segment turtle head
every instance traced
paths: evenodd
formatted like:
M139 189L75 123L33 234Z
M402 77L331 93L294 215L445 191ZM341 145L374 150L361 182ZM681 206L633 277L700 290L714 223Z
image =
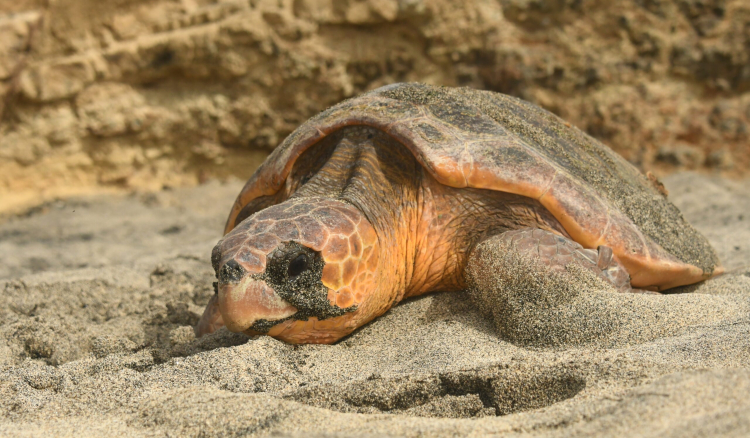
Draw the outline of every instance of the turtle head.
M369 302L375 293L378 264L377 236L372 226L356 208L343 202L324 198L305 198L291 200L265 209L247 218L224 237L213 249L212 262L218 281L218 305L224 323L230 331L252 334L267 334L293 343L333 343L376 315L367 314L373 307Z

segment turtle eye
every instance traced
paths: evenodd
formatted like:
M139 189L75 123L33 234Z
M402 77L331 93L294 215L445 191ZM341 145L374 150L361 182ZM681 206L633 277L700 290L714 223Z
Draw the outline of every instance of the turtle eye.
M287 271L288 276L291 280L297 277L308 268L308 260L306 254L300 254L290 261Z
M316 287L322 275L322 269L325 263L319 253L296 242L291 241L280 244L268 257L266 271L269 281L278 287L290 287L296 291L310 287Z

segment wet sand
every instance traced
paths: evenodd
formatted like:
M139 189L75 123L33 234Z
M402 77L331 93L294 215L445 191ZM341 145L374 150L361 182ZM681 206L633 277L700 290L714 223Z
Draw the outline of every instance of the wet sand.
M665 179L670 198L711 242L729 272L721 277L662 296L615 293L592 282L530 296L515 288L493 290L499 312L481 312L463 292L433 294L405 302L334 346L291 346L267 337L252 338L223 331L195 340L192 329L212 293L209 251L220 235L226 213L241 185L239 181L123 198L91 198L52 203L0 225L0 435L6 436L419 436L745 436L750 434L750 225L750 181L735 182L683 172Z

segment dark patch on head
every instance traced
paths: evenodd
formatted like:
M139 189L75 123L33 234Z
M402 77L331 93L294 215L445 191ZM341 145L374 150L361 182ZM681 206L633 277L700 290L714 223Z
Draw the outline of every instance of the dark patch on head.
M282 286L286 289L308 289L314 287L320 279L322 275L322 270L325 263L320 253L304 246L296 242L288 242L280 244L277 249L268 255L267 266L266 270L264 274L269 285ZM290 272L290 268L294 268L293 263L301 258L304 258L304 266L296 272ZM274 287L278 294L283 292L278 290ZM297 271L297 269L292 269L292 271Z
M356 310L356 306L342 308L332 304L327 300L328 289L322 282L322 273L325 262L320 253L295 242L286 242L281 245L267 257L266 269L264 273L254 275L253 278L264 281L283 299L298 309L298 313L283 319L270 321L266 320L257 320L250 329L266 334L273 326L290 319L299 320L306 320L313 316L321 320L340 316Z
M217 276L219 281L224 284L231 283L235 283L240 281L244 276L247 272L238 262L233 259L229 259L220 269Z

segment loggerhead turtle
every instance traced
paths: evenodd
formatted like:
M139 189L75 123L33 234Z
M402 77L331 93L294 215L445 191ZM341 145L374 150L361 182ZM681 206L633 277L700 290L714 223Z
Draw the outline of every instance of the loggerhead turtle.
M659 291L704 280L720 271L718 259L706 239L688 224L653 178L649 179L612 150L547 111L522 100L494 92L406 83L386 86L345 101L322 112L295 130L267 159L244 186L229 215L224 236L213 249L211 260L217 275L217 290L195 330L199 336L225 325L230 331L270 335L291 343L332 343L387 311L402 299L433 291L466 289L465 268L476 245L512 245L520 255L536 257L552 271L574 261L622 291L645 289Z

